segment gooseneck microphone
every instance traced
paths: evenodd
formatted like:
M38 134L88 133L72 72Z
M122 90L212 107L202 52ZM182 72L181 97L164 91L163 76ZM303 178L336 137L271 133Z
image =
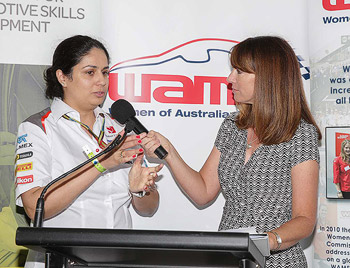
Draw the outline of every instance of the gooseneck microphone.
M51 186L58 181L66 177L92 161L97 158L109 152L116 147L122 143L126 137L127 133L128 133L133 130L125 126L125 131L123 136L122 137L119 133L118 135L105 149L91 158L82 163L68 171L64 173L60 176L57 178L53 180L44 187L37 201L35 214L34 216L34 220L33 227L42 227L43 223L44 213L44 198L45 194L49 188Z
M136 115L135 111L133 107L127 100L123 99L119 99L112 104L111 109L111 113L112 117L118 121L119 123L127 126L127 128L131 129L137 134L143 133L144 132L148 133L148 131L135 116ZM159 146L154 152L160 159L164 159L167 156L168 152L161 146Z

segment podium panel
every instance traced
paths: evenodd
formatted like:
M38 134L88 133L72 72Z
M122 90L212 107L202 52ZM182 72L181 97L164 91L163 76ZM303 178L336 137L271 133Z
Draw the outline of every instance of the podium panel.
M166 231L99 229L42 228L21 227L17 229L16 240L17 245L25 246L31 249L47 253L47 267L146 267L150 268L165 267L250 267L264 267L265 261L264 257L249 237L249 233L203 232L181 231Z

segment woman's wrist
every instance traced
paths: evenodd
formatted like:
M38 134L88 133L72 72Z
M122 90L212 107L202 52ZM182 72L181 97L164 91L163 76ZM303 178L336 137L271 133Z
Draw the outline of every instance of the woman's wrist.
M167 156L163 159L168 163L169 163L173 161L173 159L180 158L181 158L179 154L173 145L169 142L169 145L167 151L168 149L168 153Z
M276 241L274 235L272 233L268 232L266 234L268 235L269 245L270 252L271 250L272 252L274 248L278 246L274 244L276 243Z
M103 167L107 170L111 168L112 168L113 163L110 158L110 157L105 156L101 156L99 160L99 161Z
M141 198L145 196L146 192L147 191L140 191L134 192L129 189L130 194L139 198Z
M92 160L91 161L96 169L101 173L103 173L107 171L107 169L101 164L97 158L96 158ZM86 145L84 146L83 147L84 152L89 159L93 158L95 156L93 152L92 153L91 149Z
M272 251L276 251L280 250L280 249L282 245L282 240L278 233L274 231L269 231L268 233L269 237L270 249Z

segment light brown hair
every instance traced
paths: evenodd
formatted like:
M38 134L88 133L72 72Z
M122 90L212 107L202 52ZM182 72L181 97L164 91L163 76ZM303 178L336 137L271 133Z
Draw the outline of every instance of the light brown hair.
M233 47L231 54L231 61L232 67L242 71L255 74L255 83L253 104L236 103L240 111L236 123L240 129L245 129L253 127L261 143L268 145L289 141L293 137L302 117L307 122L314 125L317 130L319 139L321 139L321 133L314 120L306 101L298 60L291 46L283 38L272 36L261 36L259 37L249 38Z
M344 151L344 147L347 145L350 145L350 140L345 139L341 144L341 151L340 155L343 161L349 163L350 159L348 157L345 153Z

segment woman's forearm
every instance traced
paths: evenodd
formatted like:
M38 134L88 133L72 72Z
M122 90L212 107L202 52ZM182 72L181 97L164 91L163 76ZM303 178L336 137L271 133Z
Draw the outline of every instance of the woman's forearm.
M198 172L191 168L182 158L175 148L171 145L170 151L168 155L165 160L170 168L176 180L189 197L194 201L197 205L202 206L213 200L217 195L220 189L217 173L218 157L212 152L208 158L202 169Z
M315 224L316 220L308 218L309 217L299 216L289 221L282 225L278 228L273 230L272 231L278 234L282 240L282 243L279 249L280 250L286 249L294 245L303 239L311 235L314 229ZM272 232L268 232L270 248L272 251L278 247L276 236Z

